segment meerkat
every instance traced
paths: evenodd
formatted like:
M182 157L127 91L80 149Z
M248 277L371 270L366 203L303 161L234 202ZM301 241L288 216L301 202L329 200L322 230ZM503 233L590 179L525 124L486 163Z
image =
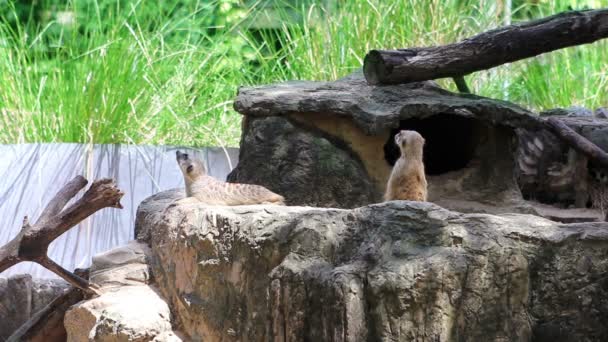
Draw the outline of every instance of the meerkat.
M398 200L427 201L427 183L425 175L425 170L423 162L423 149L425 140L418 132L409 130L402 130L395 135L395 143L399 148L401 153L400 157L396 162L389 178L384 196L384 201Z
M259 185L231 183L224 182L207 175L206 170L203 164L199 159L191 158L188 154L176 151L176 159L184 177L187 200L195 199L206 204L213 205L221 205L230 206L260 204L269 204L284 205L284 198L281 196Z

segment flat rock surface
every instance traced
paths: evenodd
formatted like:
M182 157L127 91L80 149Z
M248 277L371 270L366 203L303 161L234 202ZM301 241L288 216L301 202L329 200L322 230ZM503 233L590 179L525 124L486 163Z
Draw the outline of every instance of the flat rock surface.
M169 198L179 198L178 192L165 192L150 198L139 207L137 235L152 246L152 269L160 291L170 304L177 325L193 341L492 341L603 341L608 335L608 289L605 278L608 267L608 223L561 224L531 215L515 214L494 215L453 213L430 203L396 201L349 210L325 208L265 206L210 207L194 204L173 206Z
M399 85L377 86L368 85L361 72L357 72L348 77L333 82L294 81L255 87L241 87L234 104L235 109L242 114L254 116L281 116L300 113L317 113L352 118L357 125L368 134L379 134L384 130L399 127L399 121L414 117L422 118L439 113L453 114L466 117L474 117L490 122L513 126L521 126L536 127L540 121L534 113L511 103L468 94L453 93L442 89L431 82L424 82Z

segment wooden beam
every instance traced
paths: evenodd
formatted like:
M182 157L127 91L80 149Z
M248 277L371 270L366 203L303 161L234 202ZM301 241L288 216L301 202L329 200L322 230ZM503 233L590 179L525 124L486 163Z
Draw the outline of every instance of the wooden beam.
M393 50L371 50L365 57L363 70L367 82L372 85L387 84L396 84L450 77L454 78L548 52L567 47L589 43L608 37L608 9L567 12L541 19L504 27L485 32L457 43L442 46Z

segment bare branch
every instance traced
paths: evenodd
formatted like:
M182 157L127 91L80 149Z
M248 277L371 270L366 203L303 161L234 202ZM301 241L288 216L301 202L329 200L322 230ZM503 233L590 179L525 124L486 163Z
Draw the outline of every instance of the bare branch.
M583 44L591 43L597 40L608 37L608 9L566 12L538 20L508 26L485 32L457 43L433 47L392 50L371 50L365 57L363 71L368 84L396 84L428 80L446 77L459 77L478 71L563 48Z
M56 215L64 208L68 201L74 197L81 189L85 187L88 182L83 176L77 176L63 187L49 202L45 208L42 212L36 224L41 224L45 221Z
M34 225L30 225L28 219L24 218L23 227L15 238L0 248L0 272L22 261L30 261L38 263L60 276L73 285L91 294L97 293L86 280L66 270L46 256L49 244L65 232L100 209L107 207L122 208L120 200L124 194L116 186L112 179L102 179L94 182L81 198L67 208L62 210L66 203L87 184L87 180L79 175L60 190L49 203L38 221Z

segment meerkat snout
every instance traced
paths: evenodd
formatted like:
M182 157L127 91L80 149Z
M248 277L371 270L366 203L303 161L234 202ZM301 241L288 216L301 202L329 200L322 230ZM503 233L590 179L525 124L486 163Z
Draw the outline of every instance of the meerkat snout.
M177 152L176 150L176 158L178 161L185 160L189 159L189 155L187 153L183 153L178 150Z
M179 151L176 151L176 159L181 170L184 175L187 179L195 179L207 173L203 164L199 160L195 158L191 158L188 153L183 153Z

